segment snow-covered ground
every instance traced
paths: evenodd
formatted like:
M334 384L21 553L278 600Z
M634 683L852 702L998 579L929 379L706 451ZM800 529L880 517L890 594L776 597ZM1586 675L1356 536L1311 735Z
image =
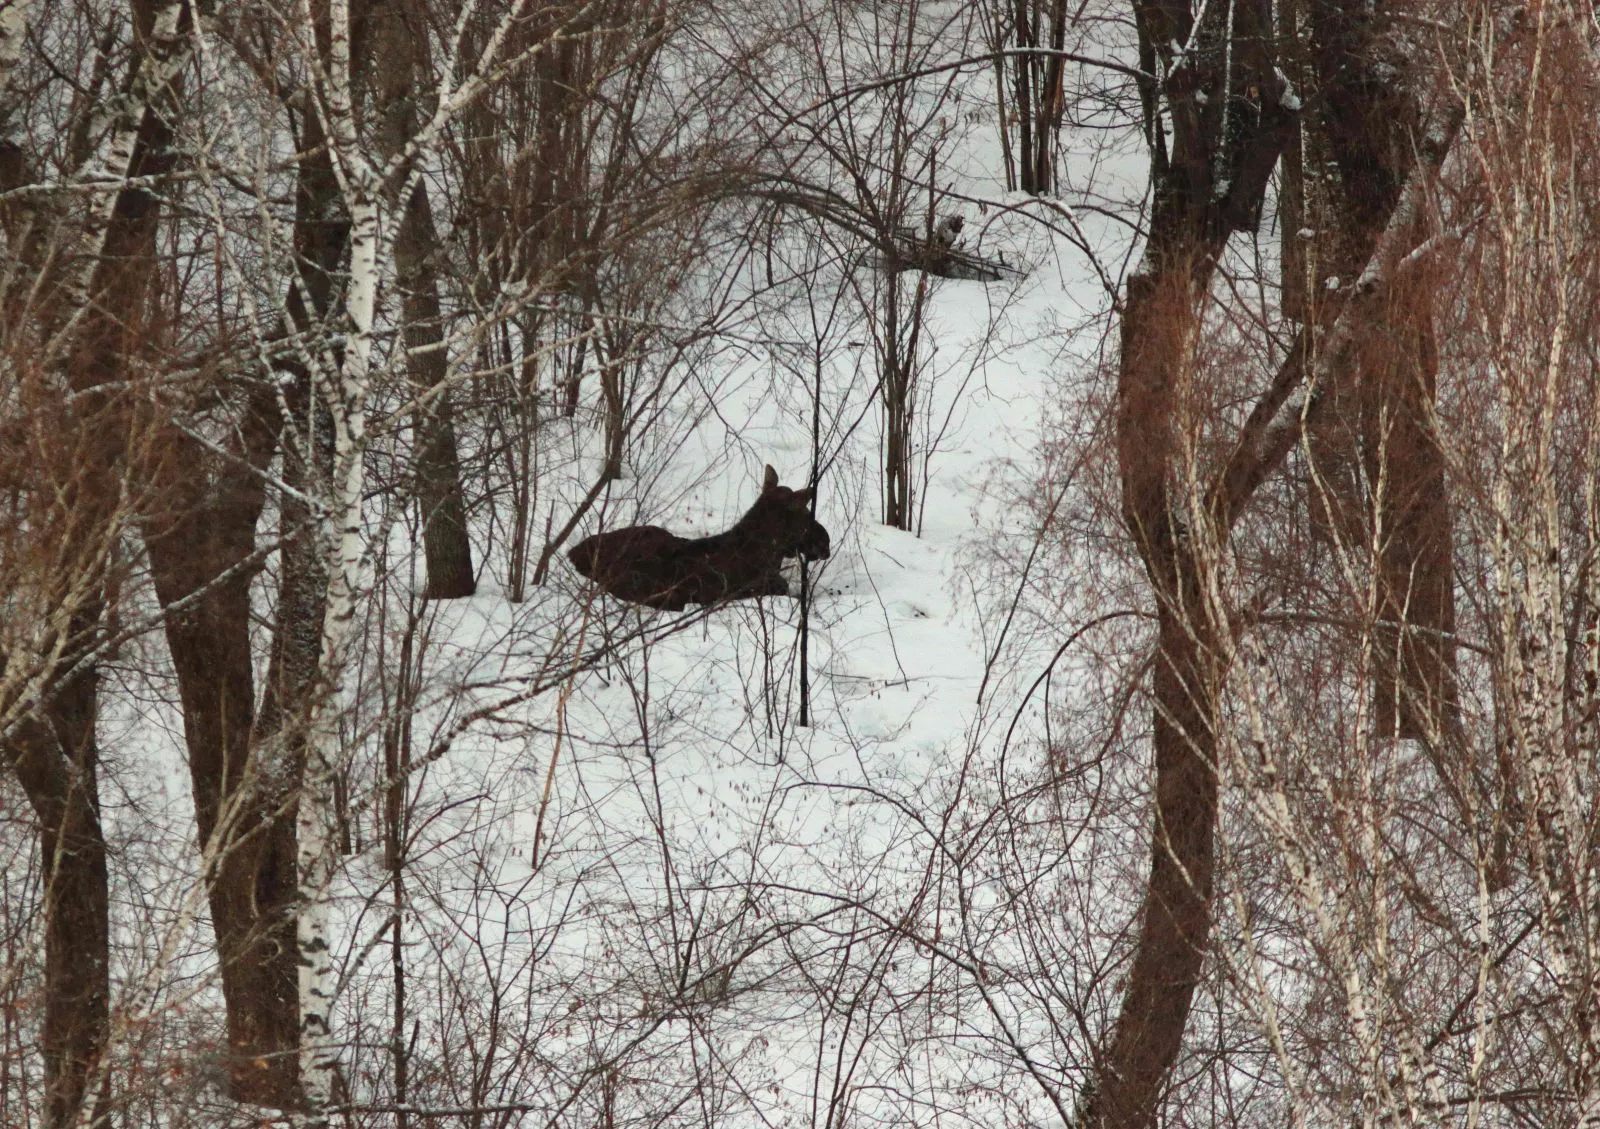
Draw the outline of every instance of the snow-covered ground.
M418 715L416 751L451 733L449 751L416 777L406 959L424 984L446 973L450 1006L417 1005L426 1029L417 1056L439 1061L512 1028L484 1102L529 1106L530 1124L542 1123L567 1097L645 1124L688 1117L674 1102L717 1103L719 1125L824 1124L831 1116L919 1122L939 1107L959 1122L1030 1116L1045 1091L1022 1084L1029 1055L1043 1049L1052 1081L1079 1077L1033 975L1037 921L1014 920L1023 873L1006 860L1028 802L1006 793L1044 780L1040 701L1022 702L1060 639L1004 635L1007 611L1038 524L1025 506L1060 395L1094 368L1107 296L1092 265L1024 215L993 225L980 247L1028 267L1006 283L932 280L918 408L918 530L883 525L879 473L881 423L862 314L835 320L826 351L818 518L832 531L833 556L814 565L805 654L810 723L800 724L800 603L778 597L674 617L595 595L558 557L551 583L520 605L509 602L492 558L477 597L435 609L436 706ZM717 400L667 452L645 446L603 509L573 535L645 519L690 536L728 527L754 498L764 462L795 486L810 473L812 390L787 382L781 365L756 351L705 377ZM376 936L385 914L370 904L385 880L372 854L353 861L348 891L352 954ZM455 719L522 696L524 684L617 639L608 659L456 731ZM347 986L346 1007L388 1005L393 969L373 955ZM771 337L794 324L794 308L777 302L751 320ZM380 1048L353 1053L377 1094L389 1069ZM579 477L594 470L599 435L578 426ZM1107 270L1126 251L1105 231ZM1035 568L1068 568L1053 546ZM1104 843L1065 844L1091 859Z
M967 217L965 247L1018 268L1000 283L928 278L914 413L914 531L883 525L882 406L871 336L883 273L875 258L847 248L775 285L759 286L753 270L708 263L710 280L733 268L737 321L692 358L661 419L631 439L625 475L570 537L645 520L691 536L727 528L753 500L766 463L796 487L819 465L817 516L832 532L832 558L812 564L803 644L799 601L772 597L679 616L630 607L590 590L558 553L548 582L511 601L503 514L475 513L482 578L473 598L422 605L408 528L372 503L380 581L363 607L344 735L352 757L344 813L350 848L338 883L340 991L335 1030L355 1124L390 1124L397 1022L410 1076L405 1101L418 1110L479 1109L495 1124L1023 1124L1083 1081L1086 1028L1057 1014L1063 986L1091 994L1101 981L1094 941L1115 933L1133 911L1109 896L1086 908L1061 867L1097 865L1143 843L1063 834L1027 813L1072 802L1040 738L1072 675L1071 658L1055 667L1057 700L1034 693L1073 617L1047 632L1019 630L1063 613L1035 597L1071 591L1080 561L1058 543L1041 543L1035 498L1048 445L1096 378L1112 295L1132 245L1127 226L1000 191L992 135L976 130L947 166ZM222 1124L220 998L195 848L180 711L143 672L163 668L159 635L140 638L102 719L119 986L116 1056L128 1073L166 1071L166 1124ZM551 470L540 486L558 527L601 465L598 391L590 381L577 417L542 424ZM397 899L381 836L386 755L409 759L403 895ZM1086 197L1138 196L1143 162L1085 150L1065 166ZM393 700L405 662L418 688L414 709ZM817 250L790 238L797 264Z

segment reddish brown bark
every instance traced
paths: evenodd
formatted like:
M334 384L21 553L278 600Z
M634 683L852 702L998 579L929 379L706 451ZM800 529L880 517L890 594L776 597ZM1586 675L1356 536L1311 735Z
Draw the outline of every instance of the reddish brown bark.
M95 739L97 678L92 665L56 690L40 714L23 722L3 754L36 813L44 879L45 1003L40 1046L45 1066L46 1126L61 1129L76 1124L105 1047L109 1029L109 932L106 848L101 828L96 773L98 750Z
M1123 312L1117 395L1117 449L1125 519L1149 579L1158 617L1158 647L1153 676L1153 747L1156 778L1150 873L1128 985L1114 1031L1098 1059L1078 1120L1085 1128L1153 1126L1167 1078L1177 1059L1210 934L1214 823L1216 818L1215 729L1223 665L1219 643L1227 626L1205 598L1208 530L1192 531L1184 500L1197 484L1183 484L1185 411L1180 392L1192 369L1191 349L1217 257L1231 232L1254 227L1269 177L1294 124L1269 52L1269 4L1209 5L1202 26L1194 27L1187 2L1135 3L1145 66L1162 56L1167 88L1144 90L1152 162L1153 204L1144 265L1129 281ZM1198 496L1235 515L1233 500L1203 489ZM1168 57L1172 43L1195 45L1181 60ZM1155 110L1169 106L1165 127Z
M129 413L123 404L82 391L65 404L56 400L56 386L51 381L36 416L27 422L27 451L7 454L4 478L10 486L31 492L29 527L37 531L41 544L20 548L47 589L41 604L69 612L66 638L52 639L42 654L0 654L0 665L35 663L40 695L0 744L0 764L16 778L36 815L43 881L44 983L40 1050L44 1059L45 1125L57 1129L78 1124L85 1102L97 1100L95 1079L109 1032L109 910L106 849L99 817L96 724L99 679L96 649L103 644L116 599L118 563L113 549L125 518L118 464L128 444ZM72 388L89 389L106 378L95 353L81 353L69 374ZM101 324L99 311L84 321L91 329Z
M1144 266L1128 283L1118 381L1117 443L1124 515L1150 581L1159 627L1153 682L1153 740L1156 777L1151 868L1128 985L1113 1034L1099 1059L1078 1118L1081 1126L1146 1129L1154 1124L1182 1039L1209 940L1217 799L1215 761L1219 699L1226 672L1227 609L1210 606L1206 570L1255 492L1296 441L1299 415L1289 427L1273 423L1317 356L1312 345L1342 311L1373 322L1373 310L1416 309L1387 277L1350 307L1351 286L1318 303L1310 286L1298 290L1306 325L1278 376L1262 395L1232 452L1208 482L1183 481L1190 465L1183 444L1200 436L1203 422L1185 418L1181 390L1194 371L1190 354L1215 261L1230 233L1254 225L1265 183L1292 133L1272 52L1270 9L1263 3L1206 6L1203 25L1194 28L1186 2L1135 3L1145 70L1168 75L1164 91L1149 79L1144 95L1152 157L1153 205ZM1389 442L1385 472L1398 484L1386 519L1394 532L1384 570L1390 592L1398 593L1401 569L1411 578L1419 561L1432 571L1425 593L1407 588L1406 616L1431 607L1439 623L1448 593L1448 519L1439 521L1442 476L1427 437L1431 328L1411 316L1383 323L1410 343L1385 376L1356 380L1365 350L1343 349L1309 414L1317 420L1331 402L1377 405L1355 415L1368 430L1381 419ZM1402 149L1392 144L1415 118L1396 117L1392 99L1404 80L1391 74L1386 84L1360 81L1349 60L1370 48L1372 28L1336 23L1326 26L1324 86L1344 83L1312 111L1326 115L1326 139L1361 187L1347 194L1344 262L1364 267L1388 225L1419 146ZM1385 129L1362 150L1362 128L1380 117ZM1169 57L1172 43L1193 44L1180 61ZM1418 669L1444 654L1415 658ZM1356 334L1373 340L1366 323Z
M1433 428L1438 357L1432 314L1435 280L1420 268L1391 281L1381 301L1367 305L1345 385L1336 390L1311 436L1317 482L1312 515L1354 547L1376 538L1377 598L1373 653L1374 714L1379 733L1437 741L1452 722L1455 708L1454 595L1451 510L1443 460ZM1358 0L1319 0L1305 5L1302 19L1310 33L1305 70L1317 94L1317 112L1307 118L1298 179L1312 188L1295 193L1288 226L1314 233L1302 247L1306 316L1315 317L1329 278L1354 279L1393 211L1412 167L1422 113L1411 85L1395 79L1405 62L1382 55L1383 13Z
M86 1101L105 1107L108 1090L96 1082L110 1027L108 872L97 785L98 648L104 644L117 599L122 532L129 513L124 495L142 450L141 396L125 390L139 381L133 360L149 353L153 331L150 305L156 270L155 237L160 215L159 197L146 188L123 186L115 195L91 262L60 262L42 234L19 249L23 272L48 298L32 308L21 302L9 309L8 344L21 350L27 340L45 341L53 378L30 392L19 378L17 403L30 403L39 412L25 429L30 461L16 485L34 498L30 526L48 538L35 562L56 611L68 611L68 635L40 673L40 697L0 748L0 759L21 785L37 817L44 884L44 1010L41 1033L47 1126L58 1129L80 1123ZM128 174L157 181L173 167L163 105L151 104L138 120ZM154 23L151 4L134 0L135 48L128 61L129 76L139 73ZM61 284L88 268L87 294L75 294ZM27 178L30 163L14 148L9 176ZM37 661L44 656L2 655L0 663ZM147 92L158 103L171 97L168 90ZM52 228L51 240L69 228Z
M1188 345L1199 309L1195 291L1210 271L1179 269L1130 281L1124 313L1118 392L1118 450L1125 516L1145 567L1157 605L1158 647L1153 674L1153 749L1156 777L1151 866L1134 958L1116 1029L1097 1066L1095 1083L1079 1119L1084 1126L1146 1126L1154 1123L1165 1081L1179 1053L1210 930L1213 859L1212 831L1216 813L1215 722L1222 667L1217 645L1224 629L1204 597L1206 561L1175 508L1182 500L1174 490L1179 438L1175 387L1188 359Z

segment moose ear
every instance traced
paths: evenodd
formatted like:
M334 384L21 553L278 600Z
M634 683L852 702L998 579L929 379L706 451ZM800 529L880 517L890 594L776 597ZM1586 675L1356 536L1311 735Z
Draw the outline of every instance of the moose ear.
M763 493L768 493L776 489L778 485L778 476L776 471L769 463L765 468L765 473L762 488Z

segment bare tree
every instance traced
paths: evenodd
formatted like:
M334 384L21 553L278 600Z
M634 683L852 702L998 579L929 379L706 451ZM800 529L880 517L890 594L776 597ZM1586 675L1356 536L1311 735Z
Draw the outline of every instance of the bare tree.
M1594 919L1600 621L1600 372L1594 21L1586 5L1330 0L944 5L314 3L242 7L77 0L0 8L0 1076L0 1120L29 1125L333 1124L880 1125L1591 1125L1600 1114ZM586 597L560 549L596 527L722 528L738 509L722 470L771 462L793 481L808 467L837 550L809 598L666 615ZM1039 464L960 457L1007 505L975 505L987 575L938 571L949 559L874 520L916 529L944 428L969 410L1000 433L1053 388ZM1014 307L946 270L958 241L1001 234L1042 252ZM982 674L925 674L927 595L985 611ZM1082 167L1087 119L1150 161L1143 212L1116 200L1118 166ZM1080 251L1134 243L1123 288L1111 255L1091 263L1096 310L1043 309ZM913 601L879 592L879 557L926 586ZM1028 371L981 367L1008 344Z
M416 469L419 500L425 516L423 534L427 563L426 593L432 598L457 598L472 595L476 588L456 434L440 279L444 250L436 228L426 175L418 175L403 206L403 218L395 237L396 285L404 297L400 318L406 335L407 363L417 395L422 399L413 423L417 446ZM387 156L399 155L421 124L420 93L434 88L426 55L429 12L424 4L375 8L368 50L383 64L371 67L375 106L385 122L381 138Z
M1414 307L1398 289L1400 261L1424 240L1420 203L1455 134L1461 111L1430 77L1439 48L1414 48L1378 82L1351 77L1352 59L1376 69L1380 27L1329 5L1289 31L1306 37L1308 54L1329 59L1307 90L1291 89L1277 58L1271 8L1264 6L1137 5L1146 128L1152 159L1151 217L1142 266L1130 279L1122 318L1117 400L1118 454L1124 514L1150 581L1160 629L1153 679L1156 792L1150 879L1122 1010L1080 1115L1085 1124L1150 1125L1177 1056L1211 932L1221 706L1232 658L1235 610L1225 593L1229 538L1255 492L1291 450L1304 419L1329 415L1328 404L1367 402L1344 417L1364 435L1368 471L1389 481L1374 521L1386 522L1388 614L1428 631L1433 675L1408 675L1408 690L1394 696L1438 720L1447 691L1439 633L1449 626L1448 515L1426 420L1430 381L1425 325L1413 328L1399 364L1361 377L1357 342L1379 325L1399 328ZM1229 438L1212 432L1193 364L1214 272L1232 233L1256 226L1267 182L1309 97L1307 135L1341 140L1332 155L1347 191L1330 218L1355 285L1330 284L1305 300L1303 325L1290 353L1238 432ZM1383 119L1406 135L1406 144L1384 142L1361 126ZM1407 659L1395 633L1398 670L1418 670L1418 658ZM1421 728L1418 713L1405 712L1407 734ZM1407 116L1394 107L1422 106Z
M8 616L14 623L0 649L5 688L0 694L0 758L26 792L38 820L44 879L45 1011L42 1029L47 1125L72 1126L104 1102L95 1091L109 1032L110 976L107 857L101 822L96 724L101 666L114 646L126 561L123 541L138 507L145 503L148 421L140 402L152 389L141 370L152 343L158 197L137 180L157 185L172 166L168 117L175 99L173 81L185 58L186 11L179 5L136 4L93 59L72 60L92 70L92 84L121 83L120 108L98 136L90 131L90 103L81 107L64 160L66 191L26 195L2 217L11 255L0 292L4 318L3 364L10 374L5 399L10 497L5 555ZM8 142L10 161L3 188L19 192L44 171L44 157ZM24 36L29 10L18 5L7 35ZM0 89L19 57L0 54ZM51 21L43 34L63 30Z
M1067 93L1068 62L1065 53L1068 32L1083 21L1083 5L1071 13L1065 0L1017 0L1011 4L990 4L991 43L995 52L999 116L999 132L1009 185L1032 195L1048 195L1057 189L1058 143L1065 114L1073 104Z

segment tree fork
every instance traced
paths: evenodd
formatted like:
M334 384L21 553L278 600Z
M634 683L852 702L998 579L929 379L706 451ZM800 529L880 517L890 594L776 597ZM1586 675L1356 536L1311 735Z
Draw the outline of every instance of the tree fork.
M1265 390L1230 453L1207 483L1184 482L1177 390L1188 373L1190 348L1216 260L1231 232L1253 226L1265 184L1292 132L1295 116L1270 52L1270 13L1264 4L1245 5L1224 53L1222 28L1190 28L1187 3L1137 4L1143 58L1162 56L1172 42L1197 44L1180 62L1164 56L1165 98L1147 97L1154 201L1143 269L1130 279L1124 309L1118 387L1118 452L1126 520L1150 578L1160 626L1154 690L1156 789L1151 871L1129 983L1109 1048L1098 1061L1077 1120L1081 1126L1146 1129L1155 1123L1163 1087L1175 1063L1208 942L1217 791L1215 759L1218 702L1226 667L1226 609L1213 607L1205 572L1254 493L1359 367L1360 341L1380 306L1404 292L1407 274L1402 264L1422 238L1426 189L1450 148L1463 116L1446 92L1433 121L1419 124L1396 190L1377 202L1366 223L1352 224L1348 258L1355 279L1312 312L1282 370ZM1231 129L1217 112L1219 83L1236 81L1206 66L1229 58L1256 97L1253 129ZM1234 172L1226 186L1216 178L1218 169ZM1153 114L1170 105L1165 127ZM1193 491L1186 510L1180 487ZM1212 4L1206 20L1223 19Z
M1209 939L1217 787L1215 757L1218 698L1226 663L1224 613L1209 601L1206 547L1218 544L1228 531L1202 503L1184 511L1180 389L1192 368L1192 349L1215 264L1232 232L1254 228L1272 171L1291 136L1295 116L1284 79L1273 67L1271 5L1254 0L1236 5L1209 5L1197 27L1186 1L1134 4L1143 58L1159 59L1165 87L1145 97L1153 195L1151 225L1141 269L1129 279L1123 311L1117 394L1117 449L1125 520L1149 577L1160 627L1153 682L1153 744L1156 777L1150 872L1127 990L1109 1045L1099 1058L1077 1118L1085 1129L1148 1129L1156 1120L1163 1087L1176 1062ZM1212 493L1190 482L1197 503ZM1175 55L1173 45L1193 44Z

